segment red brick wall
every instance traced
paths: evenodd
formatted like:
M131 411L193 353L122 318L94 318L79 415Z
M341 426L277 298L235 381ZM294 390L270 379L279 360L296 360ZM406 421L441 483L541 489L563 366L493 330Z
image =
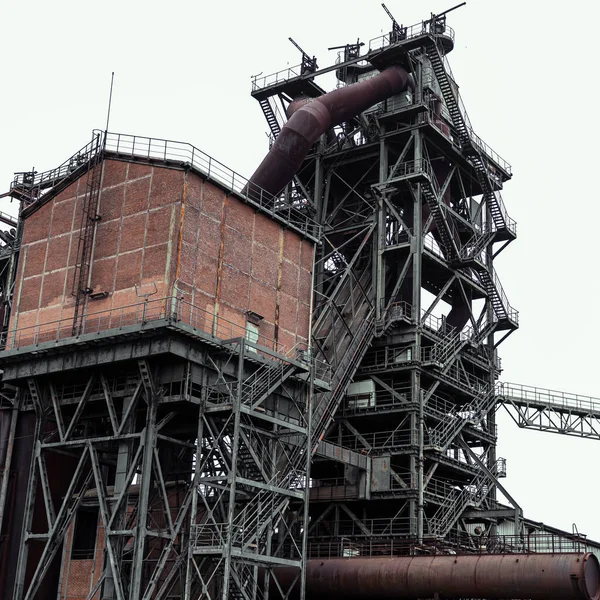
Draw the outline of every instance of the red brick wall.
M183 222L181 246L176 269L177 286L184 294L184 298L192 304L245 327L245 311L250 310L264 317L259 326L260 335L275 340L289 349L297 342L307 341L313 255L313 245L294 232L285 228L265 215L202 179L193 172L187 175L186 196L183 211Z
M71 523L66 533L61 568L61 577L58 600L86 600L91 591L97 583L101 575L103 567L104 529L99 518L94 558L89 560L72 560L71 552L75 523ZM91 599L95 600L100 598L100 590Z
M192 172L107 159L103 164L102 184L91 274L91 287L94 292L109 292L106 298L88 301L87 312L114 311L139 302L141 294L156 292L151 298L158 309L158 299L182 293L185 301L206 311L207 318L214 314L243 328L246 320L245 311L251 310L265 317L259 326L260 334L289 348L297 342L306 340L308 333L313 244ZM68 322L74 311L74 299L71 293L78 243L82 201L87 179L83 176L28 217L25 222L23 244L16 284L15 308L10 327L21 329L62 319L65 337L69 332ZM56 330L56 324L41 329Z

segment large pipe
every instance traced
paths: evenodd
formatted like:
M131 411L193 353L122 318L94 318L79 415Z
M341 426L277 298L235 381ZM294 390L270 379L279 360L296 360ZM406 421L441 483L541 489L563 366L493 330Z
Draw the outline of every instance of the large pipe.
M396 65L388 68L376 76L328 93L298 108L283 127L269 152L250 179L247 190L252 195L255 185L276 196L292 179L300 167L311 147L323 133L333 127L350 119L373 105L405 90L411 83L410 74L400 66Z
M312 600L324 599L331 600L343 599L364 600L375 598L379 600L433 598L437 595L442 598L528 599L533 600L598 600L600 596L600 568L597 558L591 553L560 554L456 555L380 558L344 558L308 561L306 589L307 595ZM277 579L284 589L291 585L298 572L296 568L276 568Z

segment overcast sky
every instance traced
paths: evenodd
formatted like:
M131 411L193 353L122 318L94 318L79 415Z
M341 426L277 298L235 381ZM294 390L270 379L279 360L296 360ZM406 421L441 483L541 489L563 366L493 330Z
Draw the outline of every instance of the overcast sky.
M269 0L215 2L174 0L170 2L107 0L100 2L5 0L0 7L0 79L3 89L0 117L0 191L7 191L14 171L54 168L90 140L92 128L104 128L111 70L116 72L110 130L118 132L188 141L248 177L267 151L266 123L257 102L250 97L250 75L275 71L298 64L301 55L287 40L290 35L325 67L336 59L327 47L373 38L389 31L390 23L378 1L305 0L291 3ZM449 15L448 23L456 30L456 48L449 58L476 133L513 165L514 180L506 185L503 196L511 216L518 221L518 239L498 258L497 269L512 305L520 310L521 328L502 345L503 380L599 396L600 316L597 304L600 281L597 264L600 215L597 190L599 125L597 76L599 3L572 0L549 10L550 3L533 0L469 0L468 5ZM570 530L574 521L580 531L600 541L600 523L595 512L600 483L597 470L600 442L518 429L500 408L499 456L508 458L506 486L530 518ZM410 25L452 6L454 0L387 0L387 5L399 22ZM11 211L7 200L0 210Z

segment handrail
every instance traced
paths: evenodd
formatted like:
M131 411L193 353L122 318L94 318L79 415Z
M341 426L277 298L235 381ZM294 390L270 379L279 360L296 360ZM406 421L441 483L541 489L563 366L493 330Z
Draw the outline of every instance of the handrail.
M436 36L440 34L432 30L430 21L422 21L413 25L402 28L405 32L405 35L402 40L397 40L392 38L389 33L373 38L368 42L369 52L379 50L391 45L428 34ZM445 30L441 35L450 38L453 42L455 39L455 30L446 24Z
M500 298L509 318L516 323L518 323L519 311L512 307L504 290L497 274L495 270L492 267L491 271L493 283L497 291Z
M297 200L288 201L281 197L270 194L241 175L189 143L163 139L94 130L94 139L57 168L41 173L17 173L11 188L20 191L27 190L31 193L33 202L41 197L41 190L56 184L88 163L97 152L104 152L113 156L167 162L176 162L183 165L189 165L256 207L285 222L303 234L315 240L320 236L320 225L307 214L308 206ZM100 143L96 142L100 135Z
M540 404L564 410L574 410L584 412L595 415L600 417L600 398L596 398L588 396L518 384L505 382L497 382L496 387L496 395L499 400L505 403L529 403Z
M443 539L427 538L419 540L415 537L374 537L366 541L360 538L339 540L314 541L308 544L308 558L361 557L376 556L399 556L413 554L416 547L431 555L439 554L447 555L449 550L458 555L507 554L566 553L597 552L597 545L588 541L585 536L580 535L534 532L526 535L484 535L477 537L467 533L446 535Z
M149 160L176 161L194 167L208 177L244 198L248 202L289 223L302 232L314 238L318 237L319 229L318 223L306 214L305 206L295 205L269 193L214 158L188 143L169 140L109 132L106 134L105 147L106 152L119 156L144 158Z
M404 28L406 35L404 39L400 40L392 40L389 34L385 34L369 40L369 53L361 58L366 61L371 52L376 53L387 46L423 35L428 34L436 36L441 34L432 30L430 22L424 21ZM302 70L302 64L298 64L267 75L256 75L251 77L251 87L253 92L274 85L299 77L304 74ZM454 41L455 37L455 33L452 28L446 25L445 30L441 35L448 37ZM336 64L340 64L336 60Z
M16 173L12 184L12 188L25 188L29 189L46 187L53 182L64 178L72 173L77 169L87 163L96 153L96 151L101 151L102 145L98 145L95 135L94 139L88 143L59 166L53 169L39 173L33 172L26 172Z
M73 339L86 335L100 334L106 331L117 330L136 325L144 325L155 321L166 320L187 325L219 341L241 338L246 338L246 327L190 303L177 296L167 296L150 300L141 300L136 303L96 312L88 313L83 316L81 334L73 336L72 331L73 316L26 327L17 327L0 334L0 347L12 350ZM289 349L275 340L260 334L256 342L246 341L246 345L257 350L266 349L277 355L283 360L297 360L298 344Z
M288 80L302 75L302 63L267 75L256 75L252 77L252 91L254 91L268 87L275 84L284 82Z

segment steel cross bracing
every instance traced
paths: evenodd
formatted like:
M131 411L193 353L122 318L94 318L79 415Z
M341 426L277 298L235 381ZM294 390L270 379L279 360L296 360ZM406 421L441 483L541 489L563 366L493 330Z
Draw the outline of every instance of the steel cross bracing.
M500 194L496 189L491 179L489 170L480 150L473 141L472 134L460 106L443 63L443 57L437 44L431 42L427 47L427 52L446 105L459 138L463 151L473 164L483 195L484 200L491 215L495 228L496 235L495 240L506 239L510 240L516 238L516 223L508 216Z
M510 383L498 382L495 389L497 402L502 404L518 426L522 428L558 433L573 436L594 439L600 439L600 399L569 393Z
M366 477L354 474L359 462L334 462L319 454L312 467L311 544L325 537L330 544L337 536L440 535L460 527L460 513L478 497L486 507L493 507L496 479L469 458L457 459L464 441L491 466L498 460L495 456L494 383L498 374L497 333L514 331L518 324L518 313L512 308L493 268L493 243L514 240L514 222L508 217L499 192L502 185L479 138L472 131L444 67L444 60L430 35L423 35L421 46L411 37L410 68L416 79L415 101L423 104L427 119L409 110L386 114L385 106L367 116L358 115L333 144L324 137L311 152L296 177L305 189L314 190L313 203L323 233L315 275L314 356L332 367L332 392L316 396L311 443L314 450L320 441L368 456ZM461 159L438 143L441 129L432 112L431 92L422 76L425 66L434 70L442 100L452 119L446 124L454 153L459 139ZM349 382L374 381L373 399L345 398ZM257 100L283 93L293 99L296 82L281 81L271 89L256 92ZM443 511L440 493L442 489L465 500L454 515ZM335 509L324 509L319 500L335 497L340 501ZM406 498L404 505L392 506L385 498ZM484 300L484 307L475 309L475 300ZM343 525L343 518L353 521L350 529ZM440 321L440 306L449 306ZM378 483L364 487L364 480ZM432 296L426 302L423 290Z
M195 576L208 598L260 598L262 586L275 585L285 598L291 591L282 588L270 569L277 565L296 566L300 578L303 568L303 541L300 524L303 514L289 511L290 501L302 506L306 493L304 483L308 475L309 456L308 447L309 421L304 387L299 387L300 395L284 384L289 378L309 368L286 362L263 365L248 377L241 378L245 344L242 339L239 343L238 377L232 378L221 369L217 381L208 388L206 407L202 411L203 450L195 465L201 492L193 511L190 544L192 559L189 564L188 576ZM267 575L263 582L258 580L258 566L266 569ZM273 393L278 387L286 396L275 401Z
M213 347L195 347L202 360L197 363L174 358L142 359L89 370L29 377L23 384L23 411L35 411L37 419L25 519L25 535L18 560L16 600L35 598L82 505L97 504L104 537L105 561L90 596L100 592L103 598L130 599L166 598L175 593L188 598L261 598L263 585L281 586L270 574L274 565L295 566L301 575L305 553L301 524L307 491L309 417L307 395L313 374L308 364L269 354L264 359L241 340L230 340L216 353ZM32 543L42 548L40 557L28 551ZM264 568L268 583L258 579L258 566ZM41 505L45 516L43 524L36 515ZM61 475L56 474L59 456Z

